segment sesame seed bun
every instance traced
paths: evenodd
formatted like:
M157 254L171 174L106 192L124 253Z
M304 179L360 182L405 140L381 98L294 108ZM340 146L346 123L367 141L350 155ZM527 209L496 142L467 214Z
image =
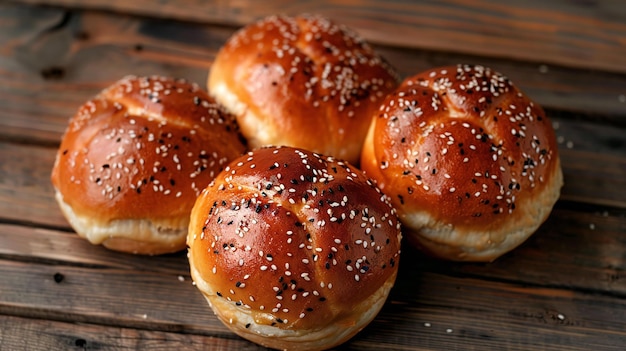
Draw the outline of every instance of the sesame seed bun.
M192 211L188 240L191 274L196 284L222 322L238 335L267 347L282 349L315 350L327 349L346 341L369 323L381 309L396 279L400 249L400 225L388 200L360 171L347 163L299 149L289 147L273 148L259 149L233 161L200 195Z
M160 254L184 249L190 211L198 194L231 160L245 152L232 116L223 112L210 96L196 85L183 81L160 77L127 77L112 85L84 104L70 121L58 151L51 178L61 210L78 234L94 244L101 244L113 250L142 254Z
M361 159L361 167L391 199L398 212L410 241L433 255L453 260L490 261L511 250L527 239L548 216L559 196L563 181L554 132L545 112L520 91L503 75L481 66L460 65L432 69L408 78L384 101L371 124Z
M245 27L232 36L220 50L211 68L208 80L209 92L235 116L251 148L267 145L285 145L303 148L349 161L355 165L359 160L361 149L371 117L386 94L393 90L398 84L397 75L367 43L351 30L318 16L301 15L296 17L270 16Z

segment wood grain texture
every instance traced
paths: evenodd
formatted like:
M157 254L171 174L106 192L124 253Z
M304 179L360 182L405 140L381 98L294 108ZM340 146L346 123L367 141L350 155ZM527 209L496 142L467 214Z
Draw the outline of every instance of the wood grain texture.
M399 280L382 311L370 325L342 348L355 350L396 349L414 350L429 349L429 344L440 348L446 345L463 345L469 349L496 350L504 348L522 349L533 344L540 349L569 344L568 350L582 350L591 346L605 350L618 349L626 336L626 302L622 299L553 288L531 287L518 284L485 281L466 277L452 277L424 271L412 266L412 270L401 269ZM0 272L5 283L0 288L0 313L24 317L99 324L166 332L189 333L223 338L230 333L212 314L198 291L188 282L180 282L167 275L147 272L31 264L0 260ZM137 299L136 294L140 290L144 298ZM63 280L53 278L58 274L63 274Z
M407 2L399 0L385 1L262 1L241 0L232 2L215 0L158 1L144 0L136 1L104 0L93 0L88 2L77 0L19 0L24 3L53 5L104 10L195 22L224 24L238 27L264 16L275 14L319 13L351 26L372 42L387 45L518 59L535 62L605 70L626 73L626 65L623 59L626 55L626 10L616 1L573 1L509 0L504 3L496 0L469 1L465 0L422 1Z
M184 78L204 86L211 62L220 47L236 29L194 23L184 23L90 11L79 11L54 8L35 8L5 3L0 5L0 22L5 23L0 35L0 103L0 137L51 144L57 143L70 118L85 101L107 86L126 75L163 75ZM432 67L461 63L473 63L489 66L505 74L533 99L547 108L606 119L608 123L626 126L626 95L626 75L556 67L483 57L439 53L422 50L382 46L378 49L404 77Z
M54 198L54 190L50 180L50 175L57 149L15 144L0 143L0 219L7 221L16 221L24 223L35 223L42 225L57 227L69 227Z
M520 247L491 264L471 263L446 263L424 257L408 247L404 248L406 259L403 264L417 270L461 277L461 276L564 289L571 289L626 298L626 262L622 259L626 253L626 237L619 233L626 233L626 210L606 209L594 207L586 209L573 209L571 204L559 203L550 217L529 240ZM0 256L23 262L46 263L61 266L73 266L149 272L171 276L179 280L189 280L188 263L184 252L168 255L144 258L132 255L119 254L99 246L93 246L73 233L37 228L0 224Z
M132 350L138 351L179 350L212 350L216 351L249 350L259 350L263 349L243 340L235 338L224 338L127 328L113 327L82 323L73 323L0 315L0 345L3 350L19 351L44 350L92 350L109 351Z
M96 246L81 238L73 232L69 232L10 224L0 224L0 257L26 262L45 263L61 265L97 268L107 268L121 270L132 270L164 274L172 276L180 281L189 280L189 267L186 252L164 255L143 257L127 254L123 254L109 250L101 246Z

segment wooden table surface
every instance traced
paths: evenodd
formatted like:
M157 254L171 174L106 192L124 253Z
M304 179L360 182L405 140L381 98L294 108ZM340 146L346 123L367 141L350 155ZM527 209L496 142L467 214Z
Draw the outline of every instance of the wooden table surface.
M255 19L275 13L321 13L351 27L368 39L404 77L441 64L474 63L489 66L503 73L546 109L556 128L565 178L562 195L546 223L521 247L490 264L443 262L429 259L405 247L397 283L379 316L363 331L339 349L346 350L620 350L626 349L626 1L529 0L477 0L409 1L395 0L279 1L21 0L0 2L0 350L256 350L261 348L232 334L216 319L191 281L185 252L151 258L116 253L87 243L72 231L55 203L49 178L55 153L69 118L85 100L126 74L143 75L157 74L185 78L203 85L216 51L235 30Z

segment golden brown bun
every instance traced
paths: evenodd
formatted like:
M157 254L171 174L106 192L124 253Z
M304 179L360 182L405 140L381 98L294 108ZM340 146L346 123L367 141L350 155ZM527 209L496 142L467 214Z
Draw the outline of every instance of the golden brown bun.
M398 84L397 75L374 51L371 47L349 29L320 17L303 15L295 17L271 16L250 25L237 32L220 50L211 68L208 83L210 93L236 116L242 131L252 148L267 145L285 145L303 148L349 161L356 165L371 117L386 94L393 90Z
M433 69L406 79L396 91L388 96L373 120L364 147L361 162L362 169L376 181L381 190L391 197L410 240L434 255L453 260L490 261L516 247L530 236L547 217L558 198L563 183L554 131L542 108L525 97L505 76L480 66L459 65Z
M210 96L195 85L184 81L158 77L127 77L117 82L83 105L71 120L61 143L51 176L59 204L66 217L78 234L95 244L101 244L114 250L142 254L160 254L184 249L190 211L198 194L231 160L245 152L232 116L223 112Z
M261 148L232 162L200 195L192 211L188 240L190 268L193 279L219 318L235 333L254 342L277 349L310 350L326 349L346 341L371 321L380 310L396 278L400 248L400 225L388 200L359 170L343 162L291 147L275 148Z

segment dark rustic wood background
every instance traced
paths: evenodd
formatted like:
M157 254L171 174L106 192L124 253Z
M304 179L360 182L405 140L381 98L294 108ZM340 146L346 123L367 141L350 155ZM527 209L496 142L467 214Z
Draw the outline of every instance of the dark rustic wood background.
M547 222L523 246L490 264L453 263L430 260L405 247L398 282L384 308L371 325L340 349L349 350L624 350L626 339L626 1L575 0L493 0L393 1L371 0L301 1L137 0L1 0L0 5L0 350L256 350L261 348L233 335L214 317L190 279L185 253L154 257L139 257L111 252L83 241L74 234L56 206L49 178L55 152L69 118L84 101L124 75L165 75L185 78L204 85L211 62L220 46L240 27L267 14L320 13L348 25L365 37L405 76L436 66L460 63L484 64L505 74L547 110L556 127L566 183L561 198Z

